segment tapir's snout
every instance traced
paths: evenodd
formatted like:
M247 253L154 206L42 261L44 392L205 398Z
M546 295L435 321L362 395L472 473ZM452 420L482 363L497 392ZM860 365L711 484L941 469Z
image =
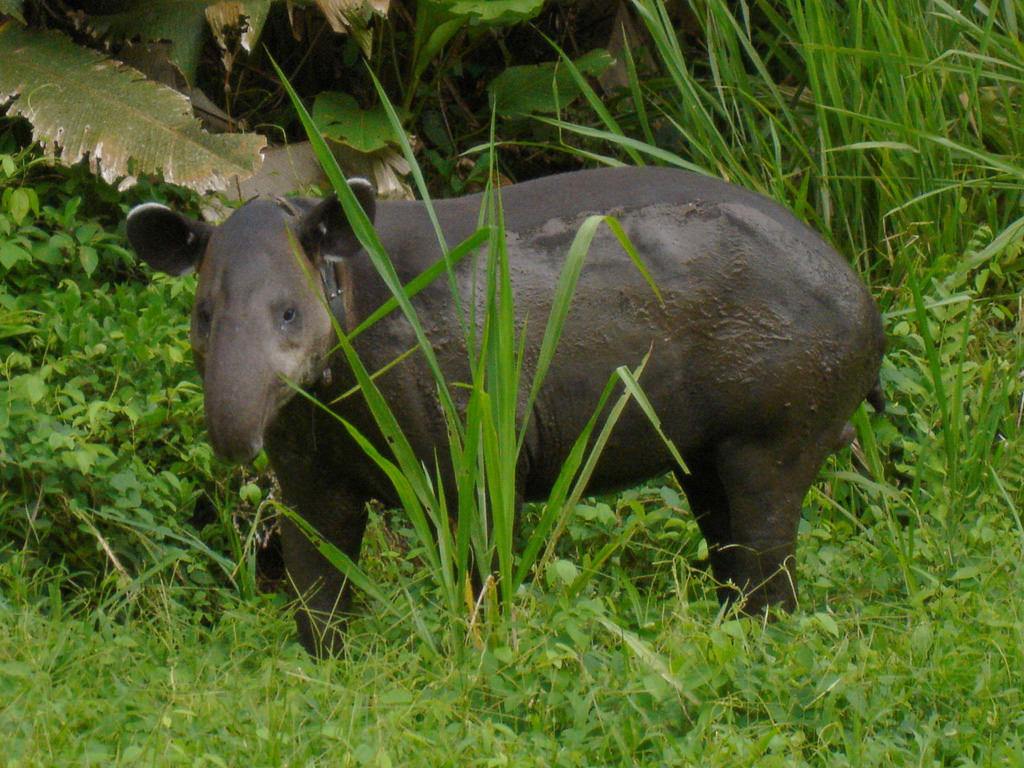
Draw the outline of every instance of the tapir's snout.
M250 353L254 344L223 343L211 354L206 356L203 368L204 410L209 439L217 458L232 464L244 464L255 458L263 448L263 436L275 399L272 390L278 379L269 371L265 370L258 356L254 360Z
M255 401L243 402L242 407L238 407L240 402L245 400L245 394L237 391L227 393L222 397L210 397L211 388L207 382L205 387L207 395L204 408L210 443L217 458L230 464L244 464L253 460L263 448L263 434L265 427L265 420L260 413L254 411Z
M233 465L244 465L249 463L255 459L262 449L262 439L257 443L259 444L246 446L241 444L226 446L220 446L215 442L213 443L215 456L221 461Z
M221 461L235 465L242 465L251 462L263 450L263 440L262 431L256 434L244 435L233 429L226 432L215 427L216 422L211 420L207 408L207 423L209 430L210 443L213 448L215 456Z

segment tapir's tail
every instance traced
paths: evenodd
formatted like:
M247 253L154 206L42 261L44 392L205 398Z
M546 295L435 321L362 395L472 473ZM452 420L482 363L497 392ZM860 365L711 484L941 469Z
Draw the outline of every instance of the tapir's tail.
M831 452L837 452L851 444L857 436L856 430L852 423L846 422L841 430L834 446ZM867 401L878 414L884 412L885 406L885 401L880 382L877 380L871 390L866 394L865 398Z

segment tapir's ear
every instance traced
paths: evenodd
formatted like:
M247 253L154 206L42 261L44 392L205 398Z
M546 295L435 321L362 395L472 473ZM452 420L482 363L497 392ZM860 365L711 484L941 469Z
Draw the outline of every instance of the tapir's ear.
M331 260L341 259L355 254L361 246L352 228L336 195L332 193L304 215L297 232L299 239L307 253L314 259L322 257ZM347 182L370 221L374 221L376 199L375 192L369 181L361 178L353 178Z
M174 275L182 275L196 267L202 255L213 226L206 223L190 219L159 203L145 203L135 207L129 212L126 222L127 235L130 243L140 258L155 270Z

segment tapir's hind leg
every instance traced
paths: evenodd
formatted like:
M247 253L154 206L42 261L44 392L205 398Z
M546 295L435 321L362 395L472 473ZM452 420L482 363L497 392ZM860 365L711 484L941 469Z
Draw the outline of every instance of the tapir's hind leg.
M702 533L707 541L714 576L720 584L719 599L726 602L736 598L738 589L743 596L743 610L750 614L760 613L770 604L792 611L796 601L796 585L793 559L803 500L822 462L837 440L838 428L829 430L820 440L774 440L730 439L721 442L712 450L686 459L691 473L680 478Z
M750 614L761 613L768 605L776 605L788 610L795 608L797 593L794 560L797 535L803 501L822 463L836 443L842 425L835 425L813 439L733 440L724 441L717 447L716 458L719 478L728 498L731 541L732 582L745 594L744 611Z

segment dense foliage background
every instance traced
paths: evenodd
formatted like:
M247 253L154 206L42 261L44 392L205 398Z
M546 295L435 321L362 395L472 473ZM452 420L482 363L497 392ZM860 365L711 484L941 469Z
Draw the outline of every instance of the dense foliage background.
M1024 263L1024 73L1020 2L955 5L938 0L817 4L792 0L637 2L627 6L634 26L611 82L601 61L612 34L592 20L598 3L547 3L531 20L465 27L419 72L397 53L413 51L412 14L376 21L380 44L367 59L343 34L317 33L337 50L311 62L293 40L289 74L312 109L329 70L367 107L373 99L372 71L398 106L433 195L456 193L481 182L491 168L513 180L600 162L659 163L698 167L781 200L846 253L879 300L891 346L881 375L889 406L884 416L857 412L858 444L832 459L807 500L798 552L801 610L768 626L719 612L710 577L696 567L704 546L678 489L666 477L613 498L583 500L573 513L552 557L517 598L511 617L489 622L441 600L423 548L402 513L374 509L364 562L383 599L365 599L344 658L317 666L302 654L273 585L281 575L265 538L274 490L264 465L244 470L218 465L204 441L199 382L190 365L186 333L193 283L150 276L125 249L122 220L129 206L152 198L197 211L199 200L171 186L146 181L121 194L81 169L54 170L28 142L24 123L0 121L0 742L9 765L604 765L1019 765L1024 759L1024 607L1019 588L1024 567L1022 267ZM299 125L279 84L255 54L244 86L231 80L226 96L296 139ZM502 98L500 77L519 64L533 66L534 92L520 81ZM491 133L493 103L496 152L480 149Z

